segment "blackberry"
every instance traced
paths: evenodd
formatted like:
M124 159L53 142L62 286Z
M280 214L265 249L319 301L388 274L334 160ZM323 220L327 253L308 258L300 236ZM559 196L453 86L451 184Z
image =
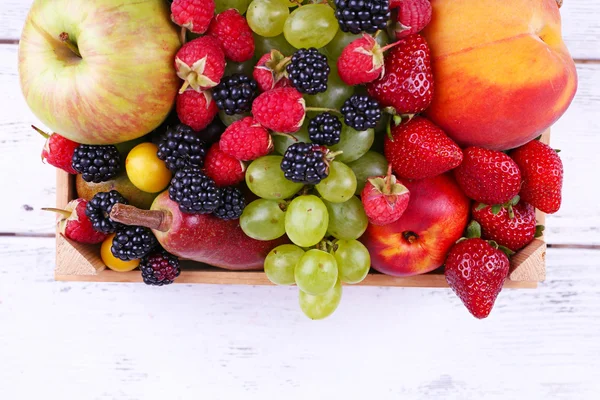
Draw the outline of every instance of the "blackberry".
M179 259L161 248L161 249L153 251L142 259L139 266L144 283L148 285L161 286L171 284L180 274Z
M349 32L356 34L361 32L374 33L378 30L386 29L387 22L390 18L389 4L389 0L335 0L336 7L335 14L341 30L345 32Z
M221 205L214 210L213 214L219 218L225 220L238 219L241 215L246 205L244 195L238 188L232 187L226 187L221 190Z
M188 214L202 214L211 213L220 205L221 199L221 195L220 190L212 179L208 177L197 167L193 166L189 166L177 171L173 177L169 189L169 195L170 199L178 203L181 211Z
M112 253L115 257L124 261L128 261L136 259L140 259L145 256L158 244L157 240L152 232L149 228L138 226L129 226L123 225L122 227L118 228L112 243L111 250Z
M190 127L184 124L179 124L173 127L168 127L158 144L158 150L157 154L158 158L164 161L169 169L174 172L186 166L191 165L202 167L207 152L205 142L200 139L199 133L195 131Z
M120 172L121 166L121 160L120 153L114 145L86 145L82 144L76 148L72 158L72 166L74 170L81 174L84 181L98 183L107 181L113 178Z
M375 128L382 116L382 112L379 103L374 99L366 95L353 95L345 101L341 109L345 124L359 131L363 131L371 128Z
M292 182L316 185L322 180L328 176L328 163L326 159L326 149L318 145L305 143L294 143L288 147L283 158L280 166L286 178Z
M99 192L87 203L85 213L92 224L94 230L104 233L113 233L123 225L111 220L109 216L112 209L113 205L119 203L124 204L128 204L128 202L117 190L112 190L109 192Z
M300 49L295 52L286 68L290 82L299 92L309 94L314 94L327 91L327 82L330 69L326 56L318 52L317 48L311 48L307 49Z
M224 111L228 115L240 114L250 111L252 106L252 102L258 93L258 87L256 81L252 78L243 74L235 74L222 78L220 82L213 90L213 97L219 109Z
M310 120L308 127L309 139L314 143L324 145L334 145L339 143L342 130L342 124L338 117L327 112L320 114Z

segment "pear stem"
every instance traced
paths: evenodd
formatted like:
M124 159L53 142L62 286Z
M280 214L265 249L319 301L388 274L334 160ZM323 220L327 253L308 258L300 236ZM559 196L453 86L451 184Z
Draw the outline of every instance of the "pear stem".
M42 208L42 210L57 213L67 218L71 217L72 213L72 212L65 210L54 208Z
M31 125L32 128L46 139L48 139L50 136L51 135L45 132L39 128L33 125Z
M111 208L110 217L113 221L128 225L143 226L155 230L163 232L167 232L170 228L172 224L172 215L170 212L162 210L142 210L130 205L126 205L118 203Z
M77 56L81 59L82 57L77 47L74 43L70 41L69 34L65 32L62 32L59 36L60 41L70 50Z

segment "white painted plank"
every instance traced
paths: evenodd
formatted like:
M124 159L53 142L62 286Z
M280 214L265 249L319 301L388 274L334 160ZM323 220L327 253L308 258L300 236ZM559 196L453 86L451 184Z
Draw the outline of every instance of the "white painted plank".
M189 285L154 288L139 284L55 283L52 278L53 244L51 239L0 238L0 380L5 399L45 398L44 394L52 392L52 398L83 399L176 399L199 398L222 399L274 399L284 393L288 399L324 398L423 399L564 399L593 400L600 390L600 279L600 251L549 250L548 255L548 281L535 290L508 290L502 293L490 318L483 321L473 319L449 290L345 287L341 306L331 318L317 323L306 319L297 308L296 288Z
M3 205L0 209L0 232L38 233L47 234L52 233L54 228L54 217L38 210L54 203L54 168L40 164L39 155L44 142L29 126L35 119L22 98L17 80L16 63L16 45L0 45L0 84L4 89L4 96L0 97L0 170L18 172L1 174L0 181L2 187L18 188L3 200ZM547 234L549 243L586 244L600 244L600 210L596 199L600 198L600 187L589 182L590 171L600 171L600 160L596 149L600 148L600 122L594 115L600 107L600 64L580 64L578 68L580 79L580 89L571 108L553 129L552 143L561 150L566 170L565 174L564 205L557 215L549 217L547 223L548 229Z
M574 58L581 59L600 59L600 48L599 44L600 36L600 3L596 0L564 0L564 4L561 10L563 23L563 37ZM0 39L18 39L29 8L33 0L2 0L0 7L0 27Z

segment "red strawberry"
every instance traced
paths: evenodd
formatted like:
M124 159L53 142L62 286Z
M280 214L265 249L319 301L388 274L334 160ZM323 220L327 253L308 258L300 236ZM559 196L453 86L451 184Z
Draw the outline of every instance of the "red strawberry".
M397 39L401 39L408 36L419 32L427 26L431 20L432 16L432 7L429 0L401 0L393 2L398 9L396 20L396 24L394 28L394 32Z
M193 90L186 90L186 91L178 95L176 101L176 112L181 122L196 131L200 131L207 127L218 113L218 109L215 102L212 99L210 92L204 92L200 93Z
M502 152L476 147L470 147L464 150L464 155L462 164L455 169L455 175L458 183L467 196L478 202L491 205L507 203L516 196L519 192L521 184L521 175L518 166L509 156Z
M215 37L220 44L224 52L226 59L236 62L243 62L253 58L255 47L253 34L245 18L235 9L228 9L214 17L208 29L207 34Z
M204 36L193 40L182 46L176 55L175 62L175 68L179 77L185 81L184 85L180 90L180 94L189 86L198 91L206 90L217 85L224 74L226 62L224 53L217 39L211 36Z
M49 135L38 128L32 125L32 128L42 135L46 140L41 156L43 161L70 174L78 174L72 166L72 159L75 150L80 144L70 140L56 133Z
M245 167L244 163L221 151L219 147L219 142L212 145L207 154L204 163L204 170L207 176L213 179L216 185L222 187L235 185L243 181L245 176Z
M269 53L265 54L260 58L253 71L253 76L256 81L261 92L265 92L280 87L289 87L290 85L285 66L289 63L289 57L286 58L283 54L276 50L273 50Z
M374 225L386 225L395 222L400 219L407 208L409 203L410 194L407 188L402 184L397 182L396 178L392 173L391 163L388 167L387 176L376 177L372 177L368 179L361 195L364 208L370 223Z
M256 121L265 127L274 131L282 133L292 133L298 131L304 121L305 115L305 102L300 92L293 88L289 87L279 88L260 94L254 101L252 107L252 113Z
M500 245L508 248L513 251L517 251L529 244L535 237L536 231L536 219L535 210L533 206L521 200L516 206L510 203L506 207L494 206L487 206L483 204L478 204L474 205L472 211L473 219L481 225L482 233L482 238L494 241Z
M174 0L171 5L171 18L173 22L195 33L201 34L205 32L208 28L215 11L215 0Z
M438 127L427 119L420 117L416 117L406 123L392 127L391 137L385 137L384 150L386 158L393 166L394 172L401 177L408 179L423 179L438 175L455 168L462 162L463 154L460 148Z
M221 151L239 160L246 161L250 161L269 154L273 148L272 138L267 130L259 124L251 117L246 117L231 124L222 135L219 143Z
M445 276L448 284L462 301L472 315L480 319L487 317L494 305L496 299L502 288L509 271L510 262L505 254L484 240L477 238L472 238L457 242L451 249L447 257L445 265Z
M384 107L393 107L398 114L411 114L418 113L426 109L432 101L433 95L433 79L430 58L430 50L425 40L422 36L414 34L401 41L385 55L384 76L367 84L368 93L377 100Z
M44 208L44 210L59 213L62 217L59 222L59 232L65 237L80 243L91 244L96 244L101 242L108 236L93 229L92 224L85 213L87 202L85 199L79 198L68 203L64 210L52 208Z
M338 73L341 79L348 85L356 85L370 82L382 76L384 72L384 52L388 48L381 48L372 36L364 34L361 38L354 40L345 47L337 61Z
M562 162L556 151L549 146L539 141L535 140L511 152L510 155L520 169L523 181L520 193L521 198L535 207L544 212L550 214L557 212L561 205L562 196L563 170Z

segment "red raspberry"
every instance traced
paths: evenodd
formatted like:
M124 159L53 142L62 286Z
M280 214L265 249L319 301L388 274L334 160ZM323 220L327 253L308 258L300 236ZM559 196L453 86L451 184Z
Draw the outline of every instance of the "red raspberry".
M70 174L77 174L77 173L72 166L72 159L75 150L80 144L70 140L56 133L49 135L33 125L31 127L47 139L42 152L42 160L57 168L59 168Z
M213 36L203 36L189 42L180 48L176 55L175 62L175 68L179 77L185 81L180 93L184 92L188 85L197 91L205 90L213 87L217 85L224 74L226 63L224 54L220 44Z
M390 2L390 9L393 3L398 9L394 31L396 39L401 39L413 34L417 33L424 29L429 23L432 17L432 7L429 0L402 0Z
M193 90L186 90L186 91L178 95L176 101L176 112L181 122L196 131L200 131L207 127L218 113L218 109L215 101L213 101L212 96L209 91L200 93Z
M267 130L259 124L251 117L247 117L235 122L228 127L222 135L220 139L220 150L229 155L239 160L246 161L251 161L270 153L273 148L273 144L272 139Z
M387 48L382 49L372 36L364 34L362 38L356 39L346 46L342 52L337 62L338 72L341 79L348 85L356 85L371 82L384 74L384 57L383 53Z
M280 87L289 87L290 85L287 75L286 66L290 60L277 50L272 50L271 52L263 55L254 68L253 76L257 83L260 91L265 92Z
M245 172L245 167L244 163L229 155L220 150L219 143L216 143L212 145L207 154L204 163L204 168L206 175L213 179L215 184L222 187L236 185L244 180Z
M243 62L253 58L255 47L253 34L245 18L235 9L229 9L215 16L208 29L207 34L215 37L221 46L227 59L236 62Z
M55 212L61 215L59 223L59 232L65 237L80 243L91 244L96 244L102 242L108 235L94 230L91 222L85 213L87 202L85 199L79 198L68 203L64 210L51 208L45 208L44 210Z
M195 33L201 34L205 32L208 28L215 11L215 0L174 0L171 5L171 18L173 22Z
M457 182L465 194L473 200L489 205L504 204L513 199L519 192L521 185L521 174L517 165L509 156L502 152L476 147L469 147L463 151L463 162L454 171Z
M286 87L284 88L278 88L261 94L254 100L252 108L252 113L256 121L265 127L274 131L282 133L292 133L297 132L302 125L305 117L305 102L300 92L293 88Z
M368 179L361 195L364 208L370 223L374 225L385 225L398 221L408 207L410 196L408 189L403 185L397 182L396 178L391 172L391 164L388 168L387 176L373 177Z

